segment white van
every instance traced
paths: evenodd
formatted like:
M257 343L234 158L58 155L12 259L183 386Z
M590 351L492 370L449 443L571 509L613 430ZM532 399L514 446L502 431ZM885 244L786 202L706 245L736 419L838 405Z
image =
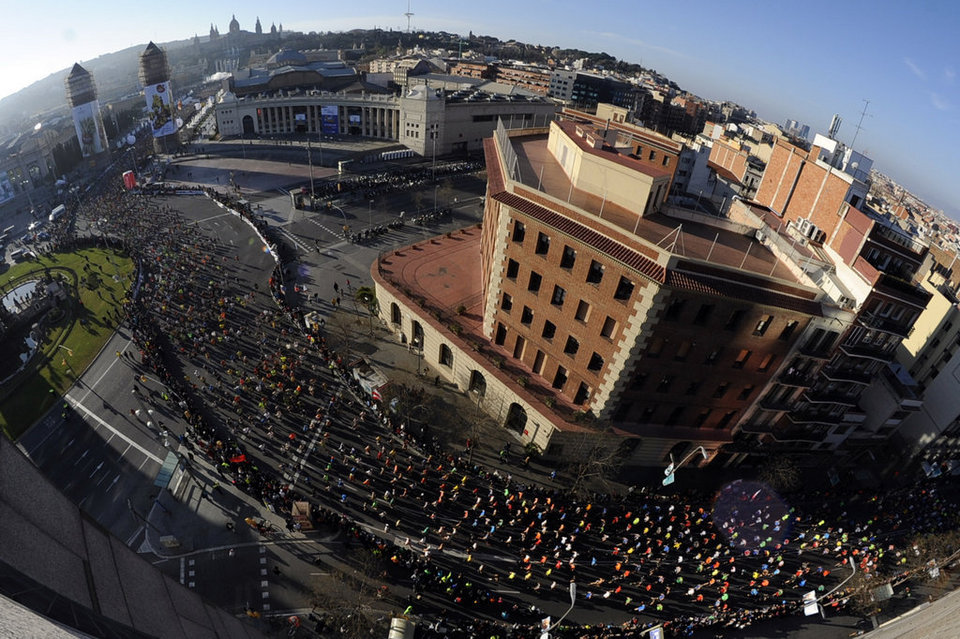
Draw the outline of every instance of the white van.
M61 204L52 210L49 216L49 221L52 222L56 220L63 215L66 211L65 205Z

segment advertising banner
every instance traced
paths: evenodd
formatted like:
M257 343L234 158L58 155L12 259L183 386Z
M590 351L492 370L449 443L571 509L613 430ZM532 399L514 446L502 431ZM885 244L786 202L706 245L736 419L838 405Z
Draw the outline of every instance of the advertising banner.
M0 204L1 204L11 199L15 196L15 192L6 171L2 171L0 174Z
M73 121L83 158L87 158L104 151L104 137L101 127L99 115L99 105L97 99L87 103L76 106L72 110Z
M321 107L321 130L323 134L335 135L339 133L339 122L338 105L325 105Z
M174 120L171 106L170 83L169 81L158 84L146 86L144 90L147 109L147 114L155 138L171 134L176 131L176 124Z

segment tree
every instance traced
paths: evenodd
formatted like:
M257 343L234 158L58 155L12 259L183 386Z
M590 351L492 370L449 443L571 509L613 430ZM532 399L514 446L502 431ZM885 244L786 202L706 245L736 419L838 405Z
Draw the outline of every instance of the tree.
M372 287L366 286L359 286L355 293L355 301L367 309L369 316L369 331L372 336L373 333L373 317L378 314L379 308L375 291Z
M613 487L613 480L619 472L622 465L622 459L616 449L607 449L597 444L595 434L583 433L574 447L573 455L581 460L571 464L568 468L572 481L569 491L574 497L580 497L594 491L612 492Z
M367 549L360 549L340 557L344 564L330 567L329 571L316 575L311 589L311 604L328 615L328 627L339 637L354 639L386 636L388 629L388 620L394 612L386 587L381 581L387 574L382 555L375 555Z
M776 490L782 492L787 492L799 486L800 474L798 467L791 458L784 456L774 456L767 459L760 470L759 475L759 479Z

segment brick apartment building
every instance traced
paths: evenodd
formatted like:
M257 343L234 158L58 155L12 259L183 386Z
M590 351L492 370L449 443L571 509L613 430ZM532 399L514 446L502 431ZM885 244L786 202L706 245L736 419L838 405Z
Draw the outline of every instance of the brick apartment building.
M607 143L608 125L564 119L543 128L509 132L501 127L485 144L489 184L478 245L480 268L471 289L445 300L441 279L425 280L426 264L438 279L456 266L443 264L440 253L469 238L441 238L383 259L373 272L385 318L406 340L411 336L427 362L463 390L484 388L483 408L524 439L540 445L549 458L574 457L586 450L582 443L619 450L630 463L657 465L702 445L711 455L733 440L735 429L813 322L821 321L823 294L808 277L757 240L751 227L665 205L678 148L665 166L659 150L632 156ZM459 299L465 302L455 330L442 319ZM450 286L465 287L462 277Z

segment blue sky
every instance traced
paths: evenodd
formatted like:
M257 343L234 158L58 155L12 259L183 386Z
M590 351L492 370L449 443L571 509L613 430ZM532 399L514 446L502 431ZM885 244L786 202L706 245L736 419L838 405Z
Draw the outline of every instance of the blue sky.
M798 4L754 1L724 2L693 0L678 2L623 0L538 0L466 2L411 0L413 28L488 35L540 44L599 51L658 70L689 91L711 99L731 99L756 110L762 118L781 123L787 116L810 125L813 131L825 131L834 112L844 117L838 138L850 144L866 98L871 102L855 147L873 158L876 168L904 184L929 203L960 219L960 155L957 151L960 105L960 43L960 3L940 0L918 2L812 0ZM266 29L274 21L288 30L319 31L375 27L405 29L407 0L367 0L351 3L292 0L282 3L166 0L147 12L137 11L134 4L112 0L79 3L38 0L5 12L5 37L0 40L0 59L7 61L0 77L0 98L77 61L151 40L159 42L206 34L212 21L224 33L234 12L243 29L251 30L258 15Z

